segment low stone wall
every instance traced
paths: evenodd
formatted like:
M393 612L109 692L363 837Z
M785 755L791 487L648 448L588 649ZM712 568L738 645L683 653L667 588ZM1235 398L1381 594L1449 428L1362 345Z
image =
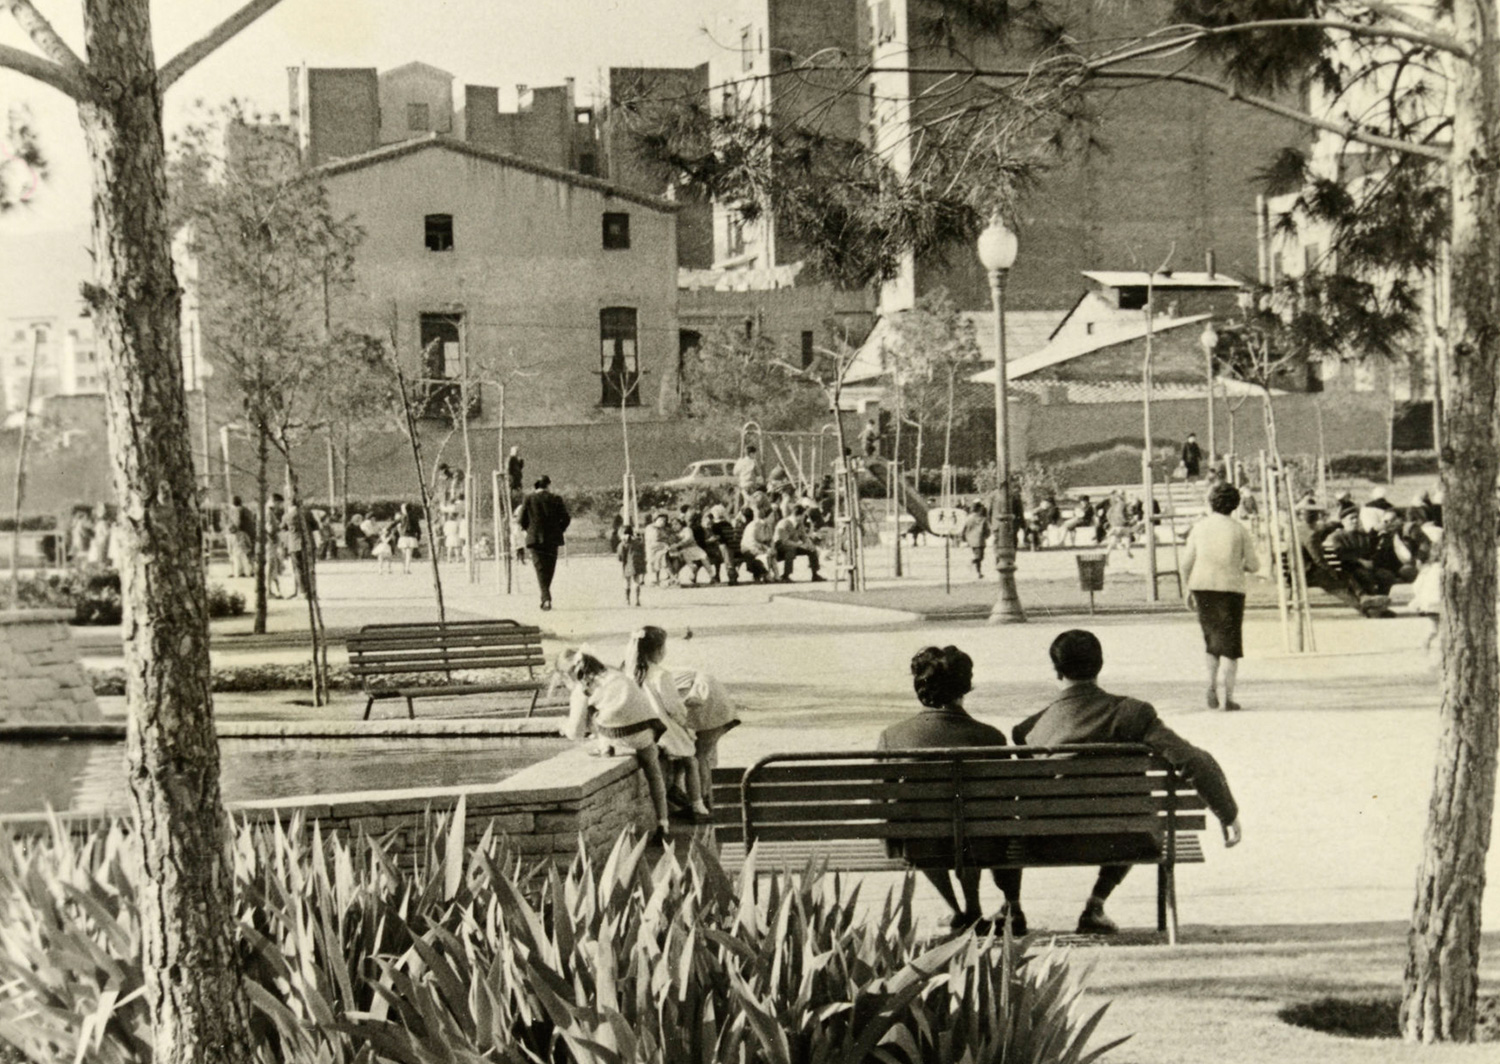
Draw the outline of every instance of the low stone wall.
M69 610L0 610L0 718L0 722L31 723L96 721L102 718L93 690L84 672L68 629Z
M402 865L412 860L418 833L428 813L450 812L463 796L466 812L465 840L472 845L489 829L504 837L512 850L526 857L566 863L576 854L580 833L593 853L605 851L630 824L643 833L655 825L645 780L634 758L599 758L578 747L524 769L493 785L357 792L234 803L229 807L239 817L257 821L288 820L300 813L307 821L319 820L324 834L390 836L393 852ZM0 830L14 835L39 834L50 830L48 817L37 814L0 816ZM97 815L63 816L63 821L78 832L102 819Z

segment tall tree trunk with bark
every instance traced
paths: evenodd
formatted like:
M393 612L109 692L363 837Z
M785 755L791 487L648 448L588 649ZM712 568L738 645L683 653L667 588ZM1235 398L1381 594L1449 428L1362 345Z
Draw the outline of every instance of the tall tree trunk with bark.
M148 0L84 0L84 20L91 90L78 106L92 167L95 274L88 296L104 359L112 474L120 514L115 533L124 537L121 566L128 709L126 767L143 869L139 884L145 986L154 1017L154 1060L160 1064L251 1060L248 1011L234 940L234 890L211 701L205 579L180 350L180 295L169 252L161 100L153 53Z
M1401 1023L1405 1038L1424 1042L1472 1039L1476 1018L1482 899L1494 801L1500 664L1497 660L1496 591L1497 389L1497 363L1500 359L1500 43L1495 0L1455 0L1455 34L1475 48L1474 62L1453 64L1452 235L1452 295L1448 334L1451 344L1444 444L1440 456L1444 506L1441 734L1410 930Z

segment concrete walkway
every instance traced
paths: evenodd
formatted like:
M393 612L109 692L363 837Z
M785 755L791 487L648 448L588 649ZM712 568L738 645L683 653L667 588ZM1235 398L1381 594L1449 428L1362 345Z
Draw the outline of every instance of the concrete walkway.
M539 611L529 569L517 569L522 590L508 597L495 591L493 581L469 586L457 565L444 567L450 617L506 616L543 626L549 650L586 642L608 660L620 660L629 631L643 623L659 624L670 632L668 662L712 669L745 705L745 725L725 738L720 761L744 764L775 750L864 749L889 724L916 710L908 670L909 657L923 645L956 643L976 659L976 688L967 703L973 713L1007 729L1048 702L1055 689L1045 651L1064 627L1091 626L1106 646L1105 687L1151 700L1170 725L1220 758L1243 809L1244 843L1232 852L1210 837L1207 864L1182 870L1179 893L1183 921L1220 925L1403 921L1408 915L1433 769L1438 695L1438 655L1421 650L1429 625L1416 617L1371 622L1344 611L1317 612L1317 655L1287 654L1274 610L1250 612L1239 699L1247 710L1235 715L1204 709L1201 640L1194 618L1185 612L1043 618L1025 626L993 627L975 622L925 622L897 609L836 604L809 594L807 584L646 590L643 608L627 607L612 559L570 558L559 569L553 612ZM328 626L338 628L379 621L436 617L426 566L408 575L377 576L372 563L340 562L320 569ZM221 665L298 660L306 653L291 641L306 618L302 603L276 602L271 629L287 636L276 646L227 633L249 628L245 619L215 623L215 658ZM1026 909L1035 926L1070 930L1091 879L1083 869L1028 872ZM218 695L220 717L265 719L358 716L364 701L348 694L323 710L289 704L297 695ZM1154 877L1139 872L1121 887L1112 911L1127 926L1149 926L1154 920ZM1074 566L1069 551L1021 555L1021 597ZM898 582L920 598L942 577L942 549L929 546L904 559L919 575ZM1492 890L1484 905L1487 925L1500 919L1500 894ZM1500 882L1500 859L1492 855L1488 872ZM464 715L483 709L454 703ZM91 650L96 665L110 659Z

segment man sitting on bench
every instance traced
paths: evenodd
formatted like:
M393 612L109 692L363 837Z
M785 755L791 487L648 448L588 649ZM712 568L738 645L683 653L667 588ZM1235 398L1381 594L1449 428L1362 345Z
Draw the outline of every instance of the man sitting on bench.
M1221 767L1211 755L1185 741L1162 723L1150 703L1105 692L1095 683L1104 663L1101 644L1092 633L1084 630L1063 631L1052 643L1049 654L1064 691L1059 698L1012 730L1015 745L1051 746L1081 743L1142 743L1171 764L1196 789L1222 824L1225 843L1230 848L1241 840L1237 806ZM1105 902L1129 871L1130 864L1106 864L1100 868L1093 890L1076 926L1079 933L1114 934L1119 928L1104 912ZM1021 869L994 869L994 876L1005 897L1014 928L1025 925L1020 909ZM1030 840L1034 853L1049 846L1076 846L1084 837L1056 837Z

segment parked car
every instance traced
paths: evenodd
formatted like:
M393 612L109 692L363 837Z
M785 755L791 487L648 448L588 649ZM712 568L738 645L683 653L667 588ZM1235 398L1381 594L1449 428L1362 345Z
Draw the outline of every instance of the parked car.
M737 482L732 470L737 459L727 458L694 461L689 465L682 476L660 482L658 486L677 489L688 488L702 488L709 489L735 486Z

